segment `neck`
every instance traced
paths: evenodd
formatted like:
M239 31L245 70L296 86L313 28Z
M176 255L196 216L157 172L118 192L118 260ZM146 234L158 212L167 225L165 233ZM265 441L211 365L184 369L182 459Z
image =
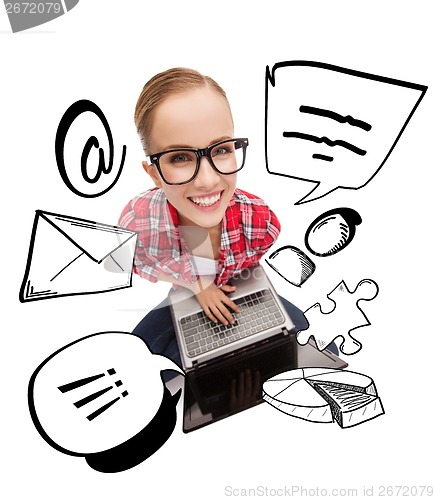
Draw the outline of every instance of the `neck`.
M221 232L222 223L210 228L204 228L197 225L186 224L182 217L180 217L180 232L184 239L190 252L194 255L212 259L218 259L220 254Z

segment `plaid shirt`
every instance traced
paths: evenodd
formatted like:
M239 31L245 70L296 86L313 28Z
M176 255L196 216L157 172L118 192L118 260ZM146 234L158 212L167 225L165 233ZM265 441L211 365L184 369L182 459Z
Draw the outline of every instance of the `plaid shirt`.
M162 189L155 188L133 198L123 210L119 220L119 226L138 232L138 239L135 256L134 271L143 278L156 282L160 273L172 276L176 279L190 283L197 280L187 245L179 233L179 221L177 211L168 201ZM217 286L224 285L231 277L240 273L244 268L257 266L262 256L276 240L280 231L280 224L276 216L261 199L237 188L229 203L222 221L221 243L217 274L215 280Z

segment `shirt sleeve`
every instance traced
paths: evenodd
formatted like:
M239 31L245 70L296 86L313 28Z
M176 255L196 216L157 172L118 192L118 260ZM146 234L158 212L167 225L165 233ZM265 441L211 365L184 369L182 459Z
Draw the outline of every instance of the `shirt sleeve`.
M146 240L150 232L145 230L143 220L135 211L135 199L128 203L122 212L118 222L119 226L136 232L138 233L133 266L133 271L141 277L147 279L152 282L158 282L159 271L156 266L157 260L145 251L146 245Z
M234 213L228 218L227 228L230 232L231 247L233 251L235 260L240 263L237 268L252 267L258 265L262 257L276 241L280 233L281 227L279 220L275 214L262 199L254 195L238 189L235 192L235 198L236 202L232 208ZM238 240L232 233L236 232L235 223L237 219L237 230L240 237Z
M261 258L270 248L275 242L280 234L281 228L280 222L274 212L266 205L264 205L263 210L259 214L255 214L255 217L261 217L263 222L258 223L262 230L259 234L259 237L253 242L259 261Z

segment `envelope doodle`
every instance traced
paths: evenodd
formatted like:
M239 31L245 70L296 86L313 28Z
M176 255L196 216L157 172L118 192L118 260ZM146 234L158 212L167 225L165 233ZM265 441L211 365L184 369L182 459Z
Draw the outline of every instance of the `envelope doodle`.
M19 295L20 302L24 302L64 296L106 292L132 286L133 259L137 237L137 232L88 220L36 210L25 273Z

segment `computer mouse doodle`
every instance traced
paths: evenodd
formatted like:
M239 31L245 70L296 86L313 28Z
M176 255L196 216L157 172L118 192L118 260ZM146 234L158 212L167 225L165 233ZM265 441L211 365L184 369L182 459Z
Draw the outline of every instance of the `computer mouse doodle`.
M351 243L354 237L357 225L361 224L362 220L359 214L353 209L342 207L325 212L314 220L307 229L305 236L305 242L306 246L310 252L317 256L323 257L333 255L339 252Z

